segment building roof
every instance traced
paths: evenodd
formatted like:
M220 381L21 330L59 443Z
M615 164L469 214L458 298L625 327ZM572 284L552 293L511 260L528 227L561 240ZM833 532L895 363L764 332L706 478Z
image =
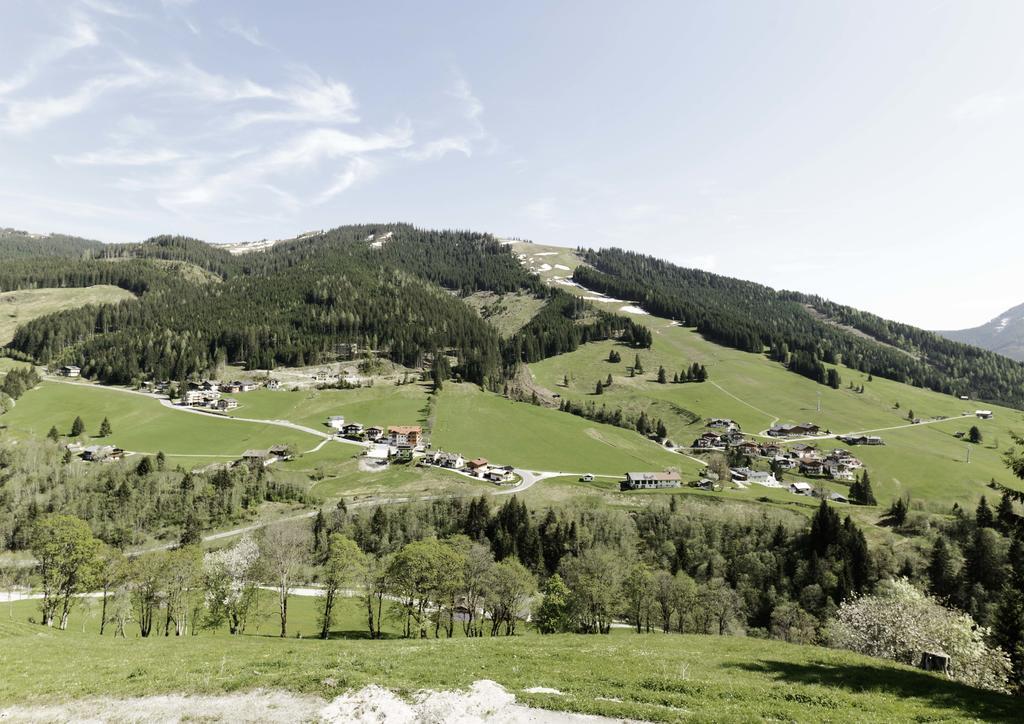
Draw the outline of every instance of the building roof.
M657 481L681 481L681 476L677 472L627 472L626 476L628 480Z
M423 431L420 426L389 426L387 431L390 433L407 435L412 433L419 434Z
M467 465L470 467L483 467L488 465L488 460L484 458L477 458L468 462Z

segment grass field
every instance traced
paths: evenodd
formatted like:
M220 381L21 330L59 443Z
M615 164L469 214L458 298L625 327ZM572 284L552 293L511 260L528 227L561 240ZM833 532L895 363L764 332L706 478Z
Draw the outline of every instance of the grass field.
M283 419L326 432L333 432L326 424L327 416L342 415L347 421L379 426L426 424L425 410L428 397L428 386L418 383L398 386L383 385L345 390L318 390L272 391L264 389L229 396L239 401L239 407L227 413L235 417L278 420Z
M0 348L10 342L18 325L49 314L90 304L111 303L134 297L130 292L111 285L99 285L85 288L45 288L4 292L0 293Z
M458 451L469 457L483 456L492 462L545 471L590 472L597 474L621 475L628 470L659 470L672 465L693 474L701 466L680 455L670 452L630 431L612 426L595 423L559 411L511 401L500 396L483 392L471 385L447 384L441 392L433 435L434 448Z
M52 631L22 622L34 611L34 602L21 602L10 620L5 605L0 607L0 704L64 701L87 696L135 696L171 692L195 694L282 689L329 698L374 682L406 695L421 689L463 688L479 679L493 679L533 706L655 721L734 721L769 720L821 722L966 721L1019 721L1019 700L965 687L918 670L840 651L748 638L637 634L619 629L608 636L539 636L531 634L509 638L400 640L278 640L272 613L241 637L209 633L183 638L118 639L96 636L94 622L73 620L69 632ZM313 599L292 598L291 630L308 636L314 632ZM346 601L334 635L361 637L362 624L355 601ZM563 695L524 692L531 687L550 687ZM265 614L272 604L269 591L260 605Z
M0 418L7 434L45 436L53 425L63 434L68 434L75 416L81 416L86 425L86 440L114 444L130 451L153 453L163 451L169 456L205 460L234 458L249 448L265 448L274 444L289 444L298 452L313 448L322 440L314 435L277 426L236 421L168 409L152 398L93 385L46 382L29 391L19 400L16 407ZM94 438L104 417L109 418L114 433L108 439Z

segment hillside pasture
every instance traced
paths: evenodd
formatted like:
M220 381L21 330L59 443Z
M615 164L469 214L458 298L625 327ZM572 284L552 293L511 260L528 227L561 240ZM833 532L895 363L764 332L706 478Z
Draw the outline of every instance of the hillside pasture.
M46 315L91 304L113 303L134 298L130 292L111 285L99 285L83 288L47 288L0 292L0 348L11 341L18 325Z
M694 475L701 466L681 455L669 451L630 430L593 422L556 410L513 401L469 385L447 384L440 395L432 441L435 448L456 451L468 457L483 457L496 464L512 464L522 468L545 471L587 472L620 475L629 470L660 470L673 466Z
M126 450L145 453L163 451L166 455L203 460L237 457L247 449L268 447L275 444L285 444L300 452L315 447L322 439L308 433L273 425L228 420L216 415L196 414L166 408L156 399L122 390L81 383L43 382L40 386L25 393L15 408L0 418L8 434L43 437L53 425L63 435L68 435L75 416L80 416L86 424L85 444L114 444ZM109 438L96 437L103 417L110 419L113 433Z

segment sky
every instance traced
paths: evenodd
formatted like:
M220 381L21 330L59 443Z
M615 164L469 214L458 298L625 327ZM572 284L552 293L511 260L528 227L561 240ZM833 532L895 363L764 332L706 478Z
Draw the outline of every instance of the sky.
M171 232L219 242L282 238L348 223L407 221L423 227L463 228L564 246L617 246L650 253L676 263L822 296L925 328L952 329L977 325L1024 301L1024 132L1024 2L919 1L577 2L240 2L200 0L0 0L0 226L125 242Z

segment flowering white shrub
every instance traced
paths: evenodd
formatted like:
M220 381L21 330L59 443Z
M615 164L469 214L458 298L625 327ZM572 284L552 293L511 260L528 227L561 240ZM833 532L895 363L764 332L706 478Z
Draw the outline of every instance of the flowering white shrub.
M257 589L257 565L259 561L259 547L251 537L245 536L235 546L205 554L203 564L209 625L216 626L226 620L232 635L244 629L245 617Z
M1008 657L1001 649L988 646L985 642L989 630L978 626L968 614L945 608L935 599L921 592L904 578L881 584L876 594L849 600L842 605L829 626L829 639L832 646L916 666L924 651L942 651L950 657L950 677L968 685L1005 692L1010 666Z

